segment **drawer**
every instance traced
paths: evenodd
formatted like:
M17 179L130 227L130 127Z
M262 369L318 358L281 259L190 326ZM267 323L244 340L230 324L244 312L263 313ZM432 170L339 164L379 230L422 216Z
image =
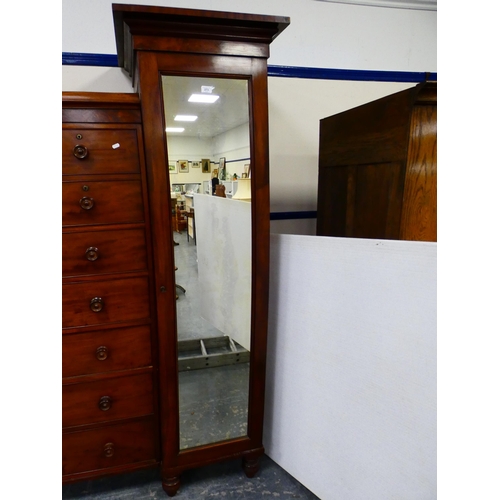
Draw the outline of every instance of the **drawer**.
M62 189L62 225L83 225L144 222L144 216L141 184L139 180L118 180L116 181L81 181L63 182Z
M62 457L63 475L110 468L150 460L155 460L155 431L152 419L148 418L132 423L113 425L91 430L68 433L63 433L62 440Z
M139 157L137 133L136 129L123 129L103 128L91 129L83 128L62 129L62 155L63 175L100 174L127 173L140 173L140 161ZM80 140L77 135L81 136Z
M74 233L62 233L62 267L63 277L68 276L91 275L97 274L147 270L147 261L145 235L143 229L132 229L128 230L85 231Z
M98 381L86 382L62 386L62 425L66 427L97 423L148 415L153 413L153 401L152 378L151 373L141 373L141 374L102 379Z
M65 284L62 287L62 328L70 327L92 325L143 319L149 319L150 315L147 278L130 278L123 279Z
M63 335L62 342L62 377L68 377L145 367L151 365L150 327L146 326L114 329L85 333Z

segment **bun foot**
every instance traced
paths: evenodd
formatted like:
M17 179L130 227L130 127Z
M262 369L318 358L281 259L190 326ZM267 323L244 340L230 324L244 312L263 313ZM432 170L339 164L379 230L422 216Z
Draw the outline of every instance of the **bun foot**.
M254 477L255 475L258 471L260 467L260 463L259 459L249 459L243 458L242 465L243 463L243 469L247 477L250 478Z
M172 478L167 478L162 481L162 487L169 497L174 497L177 492L180 486L180 478L178 477L170 477Z

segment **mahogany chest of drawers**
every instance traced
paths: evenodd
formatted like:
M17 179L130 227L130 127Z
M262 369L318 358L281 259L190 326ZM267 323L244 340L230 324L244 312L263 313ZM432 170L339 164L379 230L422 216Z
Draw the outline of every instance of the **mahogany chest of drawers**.
M62 188L62 270L63 274L62 339L63 362L62 366L63 478L65 482L156 465L160 461L157 374L151 246L140 105L136 94L63 93Z

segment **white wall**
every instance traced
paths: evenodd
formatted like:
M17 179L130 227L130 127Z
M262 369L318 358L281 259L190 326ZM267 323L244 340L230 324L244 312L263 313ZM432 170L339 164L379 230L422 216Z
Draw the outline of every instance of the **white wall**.
M433 72L437 71L436 40L436 12L340 4L313 0L234 0L124 0L118 3L152 5L274 15L290 17L292 24L272 43L269 63L273 65L329 68L413 71L428 71ZM113 0L62 0L62 48L63 52L116 54L111 5Z
M114 68L91 66L83 66L63 65L61 74L62 78L61 91L104 92L122 92L129 93L134 91L131 82L130 78L126 72L120 68Z
M271 235L271 273L268 362L264 444L268 455L323 500L428 500L436 497L436 243L281 235Z

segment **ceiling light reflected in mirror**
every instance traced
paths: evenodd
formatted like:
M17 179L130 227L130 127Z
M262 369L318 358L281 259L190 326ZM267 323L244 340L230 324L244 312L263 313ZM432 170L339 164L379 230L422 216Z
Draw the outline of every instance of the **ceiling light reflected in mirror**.
M220 97L219 95L211 94L193 94L189 97L188 101L190 102L205 103L212 103L216 102L219 98Z
M202 138L210 140L240 126L249 122L249 110L248 87L246 79L238 79L203 77L191 77L187 78L182 76L164 75L162 81L164 91L163 98L163 105L165 121L165 127L174 128L181 126L186 130L181 134L177 133L176 136ZM192 102L190 98L193 94L208 97L217 97L215 104L208 104L204 102ZM195 121L179 121L179 115L197 117Z
M194 122L199 117L195 115L176 115L174 119L174 121L179 121Z

